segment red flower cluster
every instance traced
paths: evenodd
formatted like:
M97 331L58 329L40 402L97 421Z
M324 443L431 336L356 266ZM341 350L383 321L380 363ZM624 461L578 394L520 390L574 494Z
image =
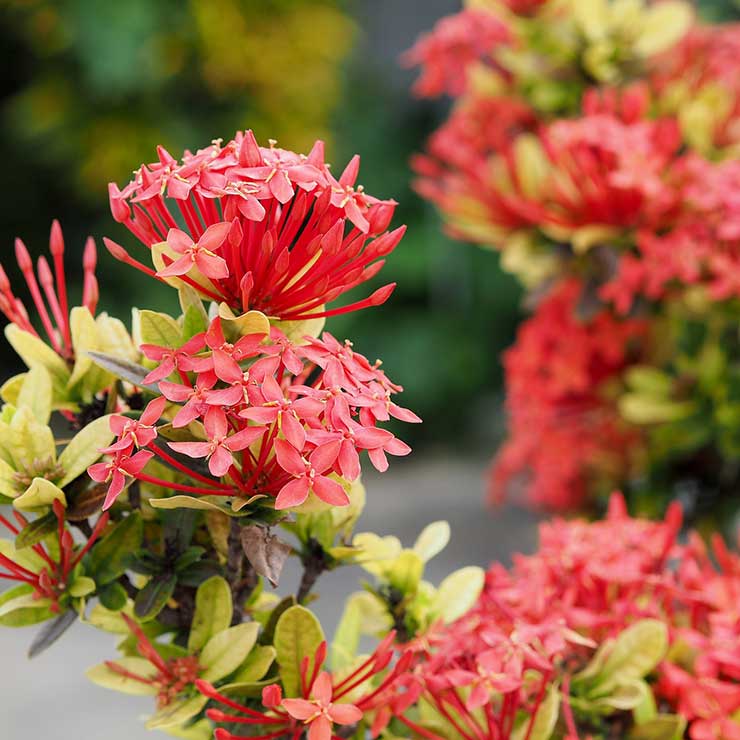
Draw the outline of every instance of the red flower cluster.
M386 726L391 717L388 699L395 683L410 667L413 655L406 653L391 666L394 655L393 642L396 634L392 631L380 644L374 652L346 675L336 676L323 669L327 654L326 642L321 643L312 660L304 659L301 666L300 697L283 697L280 685L270 685L263 689L261 707L246 706L226 697L205 681L197 681L196 685L202 694L230 710L210 709L205 713L215 723L230 725L246 725L250 729L247 735L237 735L223 728L218 728L215 733L216 740L238 740L243 737L265 739L283 737L299 738L306 729L308 740L331 740L342 736L334 732L334 725L352 726L366 719L374 738Z
M679 164L683 171L682 212L675 221L671 230L665 233L644 230L638 234L636 254L625 254L620 261L617 275L602 288L603 299L613 302L618 311L626 313L638 297L645 296L652 300L660 300L678 287L692 285L705 285L710 297L716 301L740 297L740 162L733 160L714 165L693 155Z
M442 19L431 33L423 35L404 56L404 61L410 66L422 65L423 71L414 88L416 93L422 96L435 96L447 93L454 96L464 93L468 86L468 69L471 65L491 59L491 52L496 46L509 42L511 38L508 28L502 21L490 13L482 10L466 9L459 13Z
M65 525L65 510L60 501L54 500L52 508L57 520L56 540L52 547L39 543L34 544L29 548L30 552L19 563L0 552L0 565L6 572L0 571L0 580L6 580L30 586L34 600L47 599L52 612L59 613L61 609L60 600L66 594L72 580L71 576L83 558L98 539L108 523L108 515L104 514L99 518L84 547L76 548L72 535ZM17 511L12 511L17 527L0 513L0 522L14 538L29 524L28 520ZM34 563L38 566L32 569Z
M151 251L156 270L136 260L124 248L108 239L104 242L115 257L157 279L188 284L206 299L225 303L238 314L256 308L271 317L294 320L315 318L382 304L392 292L394 284L384 286L365 299L349 306L327 310L324 305L376 275L403 235L404 226L385 233L397 204L369 196L357 182L360 157L354 157L337 180L325 163L323 142L317 142L308 157L276 147L272 141L269 148L259 147L251 131L245 131L224 145L219 141L193 154L187 151L180 163L160 146L158 162L141 166L132 182L121 190L114 184L109 185L111 209L115 219L126 226ZM183 218L188 232L179 230L176 217Z
M532 556L516 556L510 571L496 563L488 573L486 588L475 608L452 625L436 630L414 645L418 664L399 684L406 688L395 700L394 709L419 736L437 740L437 733L417 726L402 714L420 695L456 728L460 738L508 739L517 709L532 717L551 686L561 685L564 718L570 737L577 738L577 714L568 703L569 678L587 662L595 647L636 621L647 618L658 619L668 626L670 648L652 687L656 700L689 720L691 740L725 740L740 736L740 723L731 715L740 708L740 616L737 601L740 585L740 558L728 552L718 537L715 545L716 566L697 535L692 534L686 546L677 542L682 520L680 508L673 506L662 523L628 518L622 497L614 495L606 521L557 521L541 525L539 550ZM527 680L527 668L540 676L538 681Z
M620 420L614 401L609 395L609 386L633 358L634 344L645 335L646 323L635 319L620 321L602 309L591 320L580 320L575 316L583 287L577 280L570 280L559 285L540 303L536 314L521 326L515 346L506 352L504 360L508 393L506 402L509 415L509 437L494 463L490 483L490 495L495 501L521 488L532 505L560 510L576 508L585 502L592 476L601 476L608 483L610 470L615 478L628 466L635 433Z
M450 117L431 137L425 154L414 157L418 191L440 208L454 236L501 250L503 267L515 273L533 294L536 314L520 333L517 346L506 358L506 375L511 434L493 469L492 486L497 496L516 481L530 502L569 509L617 484L633 489L634 473L672 479L674 460L665 460L674 438L677 446L690 435L685 429L658 430L715 404L697 396L696 369L685 369L678 359L679 348L651 347L646 332L678 342L689 319L682 311L713 311L731 327L740 290L740 149L739 25L703 26L691 21L691 11L649 2L633 4L634 19L644 12L647 40L625 33L610 4L590 15L568 4L510 1L471 8L443 20L409 52L409 60L422 68L416 92L427 97L450 92L456 99ZM639 339L639 360L664 381L660 390L642 391L620 407L616 397L627 389L625 374ZM725 459L737 422L718 407L720 434L703 444ZM727 368L736 364L733 346L723 348ZM508 27L494 42L490 32L499 22ZM553 377L572 379L573 387L559 388ZM711 395L724 398L724 389Z
M386 454L406 455L411 449L388 431L375 426L391 417L410 422L420 421L414 413L397 405L391 397L402 388L391 382L379 366L353 350L350 342L340 343L328 333L301 346L295 345L274 326L268 338L261 334L245 335L232 344L225 340L220 317L213 320L207 332L195 336L178 349L143 344L144 355L160 363L145 379L146 383L157 382L163 396L151 402L137 420L114 415L109 423L118 440L104 450L112 459L91 466L88 473L95 481L111 483L104 508L110 507L123 488L127 477L188 493L247 498L274 497L276 509L294 508L305 502L311 491L324 503L340 506L348 504L348 496L336 476L352 482L360 475L359 452L366 451L377 470L387 470ZM171 450L191 458L206 458L211 477L192 470L158 444L157 423L168 401L180 405L171 422L175 430L200 420L206 437L201 441L168 441ZM169 483L143 472L145 465L155 456L189 476L197 485ZM179 382L165 379L176 373Z

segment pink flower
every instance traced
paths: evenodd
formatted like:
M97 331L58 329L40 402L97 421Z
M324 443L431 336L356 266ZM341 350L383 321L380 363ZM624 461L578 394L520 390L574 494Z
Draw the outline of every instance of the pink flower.
M309 727L308 734L308 740L331 740L333 724L350 725L359 722L363 716L363 712L352 703L332 703L333 691L331 678L328 673L321 671L315 680L312 687L310 699L290 698L283 699L282 705L291 717L303 722Z
M88 468L88 473L93 480L100 483L110 483L109 488L103 506L104 511L110 508L123 489L126 482L127 477L136 478L151 459L154 453L146 450L140 450L131 456L120 452L110 461L97 463Z
M166 378L175 371L183 371L204 370L208 363L204 366L203 360L195 356L205 348L205 335L201 333L194 336L183 345L177 349L149 344L141 344L140 349L148 359L160 362L158 367L151 371L142 381L147 384L156 383Z
M232 453L243 450L256 440L261 437L264 432L264 427L247 427L229 436L229 427L226 417L220 409L212 408L205 414L204 423L206 434L208 438L208 442L168 442L169 448L193 458L207 458L210 473L218 478L225 476L234 462Z
M182 256L156 273L160 277L170 277L186 275L193 267L197 267L203 275L214 280L228 277L229 269L225 260L214 253L224 244L232 225L228 222L222 222L210 226L203 234L196 243L189 235L179 229L173 228L169 230L166 241L168 246L175 252Z
M110 454L148 446L157 436L155 423L159 420L168 400L162 396L149 403L138 419L134 419L114 414L110 419L110 429L118 436L118 441L100 451L106 454Z
M340 441L333 441L317 446L306 459L288 442L277 438L275 442L275 451L278 463L283 470L292 475L293 479L284 485L279 492L274 505L277 510L296 507L304 503L311 491L324 502L336 506L346 506L350 501L342 485L324 475L333 466L339 454L341 446Z

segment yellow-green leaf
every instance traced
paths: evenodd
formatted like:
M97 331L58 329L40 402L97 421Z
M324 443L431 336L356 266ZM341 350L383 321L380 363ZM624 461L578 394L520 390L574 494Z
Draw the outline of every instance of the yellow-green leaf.
M38 338L22 330L16 324L9 324L5 330L6 338L16 352L29 368L36 364L40 364L46 368L53 380L55 387L65 388L70 374L65 362L56 352Z
M60 456L58 462L65 472L63 477L58 484L63 487L86 471L88 467L99 459L101 455L98 450L109 445L114 438L114 434L110 429L109 416L104 416L95 420L81 429L64 449Z
M158 729L158 731L181 726L201 711L209 699L199 694L193 697L180 699L172 702L160 710L147 721L146 728L150 730Z
M139 311L139 317L141 338L143 343L174 348L180 345L181 335L181 331L175 319L166 314L144 309Z
M196 591L195 608L188 644L189 653L201 650L213 636L227 629L231 623L233 615L233 607L231 590L227 581L219 576L213 576L202 583Z
M545 698L539 707L535 716L531 732L528 730L532 719L528 718L511 733L511 740L547 740L551 737L556 725L559 713L560 695L558 685L552 684L549 689Z
M76 306L70 311L70 327L75 355L75 363L72 374L68 381L68 388L75 386L92 366L92 361L87 353L92 350L100 350L97 325L91 313L86 307Z
M211 637L200 654L199 663L206 669L200 677L205 680L212 682L222 679L235 671L244 661L256 642L260 626L254 622L248 622L231 627Z
M685 718L680 715L661 714L647 722L635 725L629 732L628 737L629 740L679 740L684 737L686 722Z
M80 576L72 583L68 589L68 592L72 597L79 598L86 596L94 592L96 588L95 581L91 578L84 576Z
M411 550L403 550L393 563L386 574L389 583L395 588L405 594L412 593L417 589L423 573L424 567L424 563L417 553Z
M454 572L442 581L437 590L435 601L436 610L440 617L447 623L454 621L465 614L476 602L483 588L485 580L485 572L478 566L468 566Z
M158 690L155 685L124 676L110 668L105 664L99 664L87 670L86 675L92 682L99 686L132 695L156 695ZM154 678L157 674L157 670L147 659L132 656L118 658L113 662L124 670L134 675L147 679Z
M634 48L637 53L645 57L657 54L668 49L676 43L684 36L692 22L693 13L689 3L671 0L665 0L649 7L643 14L641 31Z
M13 504L16 509L27 511L43 507L49 506L56 500L61 502L66 508L66 500L64 492L52 482L46 479L35 477L31 484L22 495L14 499Z
M276 651L274 647L267 645L262 645L254 647L240 667L233 680L234 683L241 684L257 682L264 678L276 658Z
M277 652L277 661L286 697L300 696L300 679L301 663L304 657L308 657L309 663L309 672L313 671L313 664L316 651L324 639L323 631L316 617L307 608L298 605L288 608L280 617L275 628L274 645Z
M49 371L41 364L32 366L24 376L15 404L18 407L24 406L30 408L39 423L44 425L48 423L51 414L52 402L52 385Z
M606 691L610 687L644 677L652 671L664 657L668 647L668 633L666 625L661 621L653 619L645 619L633 624L618 635L599 675L597 686L598 691Z
M442 551L448 545L450 538L450 527L448 522L442 520L427 525L422 531L414 544L413 549L425 564Z

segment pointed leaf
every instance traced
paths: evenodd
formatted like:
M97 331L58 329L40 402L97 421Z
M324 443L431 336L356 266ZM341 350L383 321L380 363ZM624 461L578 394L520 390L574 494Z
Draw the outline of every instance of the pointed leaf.
M289 608L280 617L275 628L274 645L277 652L277 660L281 678L286 695L291 697L300 695L300 679L301 663L304 657L309 657L309 673L313 668L313 663L316 651L324 639L323 631L319 622L312 612L301 606L297 605Z
M133 695L156 695L159 691L155 684L133 679L114 671L105 664L101 664L86 670L86 677L98 686ZM156 678L157 670L147 659L133 656L125 656L112 661L126 671L135 676L140 676L144 679Z
M143 621L147 621L156 617L165 606L173 594L176 584L176 576L173 574L166 573L160 575L154 576L136 596L134 610L136 616Z
M52 385L48 370L41 364L32 366L24 376L15 404L18 407L25 406L31 409L37 421L44 426L48 423L51 414L52 402Z
M104 585L114 581L127 571L126 556L137 551L141 545L143 533L143 523L139 512L133 512L113 527L108 532L93 548L90 554L90 570L98 585Z
M213 636L204 647L199 658L199 663L206 669L200 677L207 681L214 682L222 679L234 672L243 662L256 643L259 631L259 625L253 622L236 625Z
M223 577L215 576L203 582L198 588L196 593L195 608L188 644L188 652L198 652L215 635L227 629L231 623L233 615L233 607L231 591L228 583Z
M450 537L450 527L448 521L437 521L426 526L417 539L414 545L413 549L425 564L445 548L449 541Z
M63 477L58 483L59 487L63 487L85 472L89 466L98 460L101 456L98 450L109 445L115 436L110 429L110 416L106 415L93 421L81 429L64 449L59 458L58 462L65 472Z
M464 615L476 602L482 592L485 580L485 572L477 566L469 566L456 571L443 580L437 590L435 601L438 615L447 623L452 622Z
M96 351L91 351L87 353L97 365L106 370L118 378L139 387L150 391L159 395L158 387L154 384L144 384L143 380L150 371L137 363L108 354Z
M31 645L28 652L28 657L33 658L39 655L56 642L75 622L78 615L74 610L67 610L46 625L38 632Z
M178 347L181 342L181 331L175 319L166 314L144 309L139 311L140 330L142 343L173 348Z
M201 695L197 695L193 697L176 700L157 712L146 724L146 728L150 730L165 730L169 728L179 727L198 714L205 706L208 701L207 697Z

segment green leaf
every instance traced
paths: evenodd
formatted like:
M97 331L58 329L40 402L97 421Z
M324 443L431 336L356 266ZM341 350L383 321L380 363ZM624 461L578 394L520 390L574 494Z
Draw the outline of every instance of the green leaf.
M452 573L440 583L436 593L435 602L436 611L446 623L452 622L464 615L476 602L483 588L485 580L485 572L477 566L468 566Z
M33 593L26 593L4 602L0 607L0 626L11 627L21 627L34 625L57 616L51 609L51 602L47 599L36 599Z
M98 585L104 585L114 581L124 574L127 569L125 559L128 554L136 552L141 546L143 534L143 523L139 512L132 512L113 527L100 542L95 545L90 555L90 570Z
M444 521L438 521L427 525L418 537L413 547L414 552L421 558L422 562L426 563L443 550L449 542L450 536L450 526L448 522Z
M207 318L202 308L202 302L200 308L194 305L189 305L185 311L183 319L183 326L182 330L183 338L186 341L207 329Z
M10 438L6 444L13 457L17 470L29 470L36 460L54 462L56 461L56 446L53 434L50 428L36 421L32 411L26 407L21 407L15 413L10 424Z
M58 522L55 514L51 511L46 514L37 518L26 526L17 536L15 542L15 546L19 551L30 547L42 541L46 537L57 530Z
M139 311L140 330L142 343L173 348L179 347L181 342L181 331L175 319L166 314L144 309Z
M686 725L686 719L680 715L661 714L649 721L644 723L638 724L630 730L628 736L629 740L679 740L684 737Z
M57 483L62 488L86 471L88 467L98 460L101 454L98 450L109 445L115 436L110 429L110 414L94 420L79 431L64 449L59 457L58 462L65 472L63 478Z
M44 507L49 506L56 500L60 501L66 507L66 500L64 492L56 485L47 479L37 477L32 480L31 484L21 496L17 497L14 501L15 508L23 511L32 510Z
M334 673L351 664L356 657L360 642L362 621L362 610L363 600L357 598L365 594L355 594L348 598L341 618L335 632L331 647L331 666Z
M223 577L214 576L201 584L196 593L195 608L188 644L188 651L195 652L201 650L210 638L228 628L231 623L233 612L232 594L228 583Z
M175 495L165 498L154 498L149 500L149 505L156 509L186 509L212 511L217 511L231 516L235 515L231 507L220 505L207 497L197 497L185 495Z
M147 621L156 617L165 606L173 594L176 584L176 576L173 574L165 573L153 577L137 595L135 600L134 611L135 615L142 621Z
M102 606L111 611L117 612L121 610L126 606L128 599L127 593L124 587L119 583L114 581L98 588L98 597Z
M610 687L644 677L652 671L664 657L668 646L668 634L666 625L661 621L653 619L645 619L633 624L618 635L599 675L595 689L601 692L608 691Z
M70 311L70 327L75 355L75 362L72 374L68 380L67 387L72 388L82 380L85 374L94 366L88 352L90 351L99 350L98 330L95 320L87 307L77 306Z
M391 586L397 589L404 594L413 593L417 590L424 570L424 564L420 557L413 550L403 550L393 563L387 573L387 578Z
M263 645L258 645L254 647L240 667L232 682L240 684L259 682L265 676L275 660L276 656L276 651L273 646Z
M301 663L304 657L309 657L309 674L313 669L313 663L316 651L324 639L323 631L319 622L312 612L299 605L288 608L280 617L275 628L274 645L277 652L277 661L286 696L292 697L300 695L300 683Z
M52 349L38 338L22 330L16 324L9 324L5 329L5 334L8 341L27 366L30 368L37 364L41 365L49 372L55 389L63 394L70 376L70 373L64 360Z
M256 643L259 631L259 625L254 622L248 622L231 627L213 636L206 644L199 656L199 662L206 670L202 673L201 678L207 681L214 682L224 678L234 672L243 662Z
M159 692L155 685L130 678L112 670L107 664L100 664L86 671L87 678L99 686L132 695L155 695ZM157 669L145 658L131 656L129 657L122 657L112 662L131 674L147 679L156 677Z
M31 367L24 377L15 405L18 407L25 406L31 409L37 421L41 424L46 425L51 415L52 399L52 387L51 378L48 371L44 366L39 364Z
M149 372L146 368L132 361L104 353L95 351L91 351L87 353L95 363L115 376L120 379L159 395L158 385L154 384L144 384L143 380Z
M193 697L180 699L172 702L157 712L146 724L146 728L150 730L158 729L159 730L180 726L199 713L205 706L209 699L201 695L197 695Z
M528 736L528 740L548 740L552 735L558 719L560 699L559 687L553 683L549 689L545 698L539 707L535 716L531 732L527 735L531 721L529 717L511 733L511 740L525 740Z
M613 688L608 695L590 701L590 706L605 713L610 713L615 710L624 711L628 711L636 709L644 700L646 693L650 693L650 689L644 681L638 680L634 680L625 683L621 683Z
M36 657L53 645L75 622L78 616L74 610L67 610L45 625L38 633L34 639L29 649L28 654L29 659Z
M96 586L95 582L93 579L86 576L78 576L66 591L74 598L81 598L95 592Z

